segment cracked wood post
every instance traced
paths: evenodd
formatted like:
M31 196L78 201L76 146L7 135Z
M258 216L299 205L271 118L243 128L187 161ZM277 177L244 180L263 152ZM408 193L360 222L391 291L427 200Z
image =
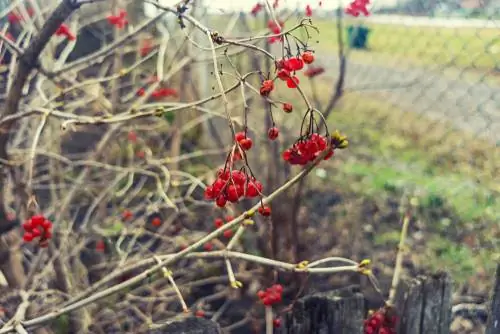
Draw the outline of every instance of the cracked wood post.
M432 275L420 276L410 280L401 282L397 292L395 305L399 316L399 323L398 334L423 334L427 333L440 334L450 334L451 312L451 298L452 284L450 276L447 273L441 272Z
M207 319L195 317L189 317L184 319L172 322L167 325L163 326L159 329L152 330L147 333L151 334L216 334L222 334L222 331L217 323Z
M363 323L365 315L365 301L363 296L356 287L347 287L347 288L336 290L330 292L313 294L302 298L297 301L292 310L284 315L282 327L275 333L304 334L335 333L336 334L359 334L363 333Z
M495 281L493 286L491 302L489 308L489 312L487 326L485 334L500 334L500 264L498 264L495 277Z

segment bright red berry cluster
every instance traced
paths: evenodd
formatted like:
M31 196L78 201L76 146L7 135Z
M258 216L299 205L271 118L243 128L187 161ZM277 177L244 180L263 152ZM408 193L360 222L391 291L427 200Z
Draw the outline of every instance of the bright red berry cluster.
M284 59L279 60L276 64L277 72L277 77L281 80L286 82L288 88L296 88L299 83L299 78L294 74L304 68L304 64L312 64L315 59L314 54L310 51L306 51L299 57L292 57Z
M352 16L357 17L362 13L364 15L369 17L370 13L366 7L370 4L370 0L353 0L345 10L345 13Z
M258 291L257 295L264 306L271 306L277 303L281 302L283 289L282 285L278 284L275 284L268 288L264 291L262 290Z
M387 309L383 308L377 311L372 313L369 318L364 321L364 334L396 334L397 316L395 315L389 315Z
M260 195L263 189L262 183L258 181L253 177L249 176L245 172L237 170L230 171L227 169L220 169L217 174L217 179L209 186L205 189L205 198L211 200L215 200L216 205L221 208L225 206L228 201L233 203L238 202L242 197L250 198L254 198Z
M253 145L251 138L249 138L245 132L242 131L235 134L235 140L243 150L247 151L251 149ZM237 155L238 158L239 153L239 151Z
M127 17L127 13L125 10L121 9L120 9L117 15L111 15L107 16L107 19L110 24L115 26L119 29L123 29L128 23Z
M44 217L43 215L35 215L23 223L23 228L25 232L22 239L26 242L32 242L35 238L39 238L39 247L48 247L48 240L50 240L52 236L52 222Z
M310 162L314 161L322 152L328 148L327 142L327 138L320 135L315 132L292 145L293 146L284 151L282 155L283 159L292 165L305 165ZM328 160L333 156L335 148L331 147L328 153L323 160Z
M58 28L55 33L56 36L63 36L67 38L67 39L71 41L76 40L76 36L70 31L69 27L65 24L61 24Z

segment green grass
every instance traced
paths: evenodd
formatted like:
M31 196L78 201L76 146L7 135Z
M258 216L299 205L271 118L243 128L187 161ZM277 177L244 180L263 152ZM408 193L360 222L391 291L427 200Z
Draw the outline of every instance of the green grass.
M424 66L441 67L441 66L462 71L469 71L484 75L496 73L500 76L500 38L497 29L463 28L411 27L393 25L377 24L365 24L370 30L367 50L359 50L351 49L351 59L369 62L385 63L391 59L391 64ZM334 21L320 20L314 23L320 31L317 47L319 51L333 51L337 49L336 25ZM360 21L347 20L344 25L355 24ZM346 34L343 40L347 41Z

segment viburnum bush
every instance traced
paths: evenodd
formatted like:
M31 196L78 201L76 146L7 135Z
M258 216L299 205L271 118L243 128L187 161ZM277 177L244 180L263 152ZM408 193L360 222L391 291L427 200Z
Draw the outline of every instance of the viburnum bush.
M152 1L14 1L5 13L6 23L0 37L4 98L0 124L0 143L2 202L0 206L0 270L8 291L0 297L3 313L1 333L49 329L61 332L144 332L151 328L162 328L168 321L187 315L216 319L228 330L238 331L238 326L265 325L268 332L282 325L281 315L289 310L297 291L285 273L300 275L350 272L368 276L376 287L376 281L366 261L358 262L343 258L328 258L312 261L278 256L273 240L281 238L277 223L285 207L292 207L287 197L293 186L302 182L310 171L334 158L338 151L348 147L347 136L328 127L326 115L307 95L302 87L326 71L310 40L315 31L314 16L320 2L291 13L277 1L257 2L245 19L261 23L263 30L231 35L231 25L224 33L204 24L201 5L185 0L168 7ZM396 318L379 310L367 320L365 333L392 333ZM368 14L368 1L354 1L344 12L349 15ZM259 68L245 69L237 60L248 54L255 58ZM270 177L270 170L290 170L288 180ZM254 301L255 308L237 307L238 300ZM281 123L292 117L300 119L290 128ZM283 101L282 92L292 93ZM91 33L100 29L102 36ZM264 114L265 126L259 123Z

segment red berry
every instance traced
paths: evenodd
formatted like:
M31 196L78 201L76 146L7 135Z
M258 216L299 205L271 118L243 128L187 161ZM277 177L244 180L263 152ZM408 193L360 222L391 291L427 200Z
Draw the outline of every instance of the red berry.
M249 181L247 185L246 192L246 196L250 198L256 197L259 196L259 195L262 190L262 184L258 181Z
M41 236L41 232L38 228L34 228L31 233L32 233L33 237L39 237Z
M306 64L310 64L314 62L314 54L312 52L308 51L307 51L302 54L302 59Z
M31 220L27 220L26 222L22 224L23 229L28 232L32 230L33 228L33 226Z
M216 218L218 219L215 219L214 224L217 227L215 228L219 228L224 225L224 221L220 218Z
M141 159L143 159L145 156L145 152L141 150L142 151L138 151L136 154L137 157Z
M233 203L238 201L239 197L238 192L236 186L231 184L227 188L227 200L228 200Z
M197 317L201 317L199 318L204 317L205 317L205 312L202 310L197 310L195 313L196 318Z
M105 242L102 240L98 240L96 244L96 251L101 252L103 252L105 249Z
M283 111L287 113L289 113L293 111L293 105L289 103L284 103L283 106Z
M274 88L274 82L271 80L264 80L261 86L260 90L260 94L263 96L268 96Z
M260 208L259 206L258 212L263 216L267 217L271 215L271 208L268 206L261 206Z
M45 217L41 215L34 215L36 216L32 216L31 219L32 226L35 227L39 226L45 221Z
M286 81L287 83L287 87L290 88L296 88L299 83L299 79L295 76L294 76L290 78Z
M227 203L227 199L223 196L222 195L218 197L217 197L216 201L216 205L219 207L225 207L226 203Z
M162 224L162 220L158 217L155 217L152 221L152 225L156 227L161 225Z
M240 185L244 184L246 180L246 174L240 171L233 171L231 174L232 178L235 183Z
M288 67L293 71L301 70L303 68L304 64L303 60L299 58L291 58L287 60L288 64Z
M48 229L52 228L52 222L49 220L45 219L41 225L43 228L47 230Z
M266 292L262 290L259 290L257 294L257 295L259 299L263 299L266 295Z
M234 221L234 217L230 215L229 215L225 217L225 221L228 222L232 221L233 219Z
M236 132L235 139L238 143L239 142L244 139L246 138L246 136L245 132L242 131L237 133Z
M278 71L277 76L280 79L284 81L288 79L289 77L290 79L290 73L289 71L285 69L282 69Z
M206 243L205 243L203 247L205 249L203 250L210 251L214 248L213 247L212 243L208 242Z
M279 133L279 131L277 127L273 127L268 130L268 137L270 140L274 140L278 137Z
M276 329L277 328L281 327L281 319L279 318L277 318L273 320L273 325Z
M242 140L239 143L242 149L246 151L251 149L253 143L251 139L250 138L246 138Z
M233 236L233 232L230 228L229 230L224 231L223 236L226 238L231 238Z
M133 217L133 213L129 210L125 210L122 214L122 216L124 220L128 220L132 218Z
M212 186L208 186L205 190L205 191L204 195L205 199L213 199L214 197L214 191Z
M137 135L134 130L133 132L132 129L128 134L128 140L132 142L136 142L137 140Z
M32 241L34 237L32 233L28 232L26 232L23 236L23 240L26 242L30 242Z

